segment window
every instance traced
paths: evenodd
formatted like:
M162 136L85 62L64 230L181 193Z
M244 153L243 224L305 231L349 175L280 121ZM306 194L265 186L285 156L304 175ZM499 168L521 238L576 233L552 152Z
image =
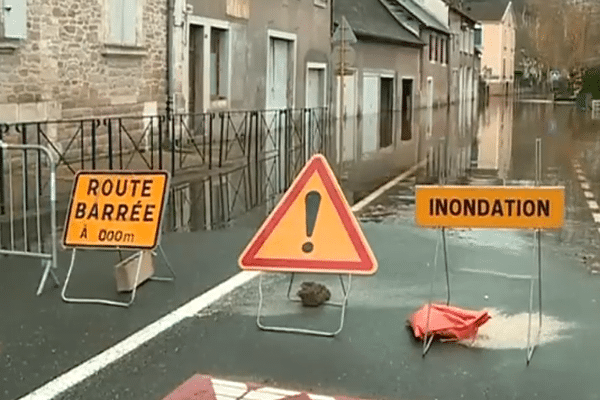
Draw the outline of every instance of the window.
M436 36L434 36L433 39L433 49L434 53L433 55L434 61L438 62L438 45L437 43L438 41Z
M482 46L482 31L481 27L479 27L475 29L474 34L474 42L475 46Z
M140 22L138 18L138 7L143 0L108 0L110 25L109 23L109 40L111 44L134 46L139 44L138 31L138 23Z
M26 1L22 0L0 0L1 13L0 14L0 38L15 39L25 39L27 35L27 17L26 9L27 11Z
M441 52L440 61L443 65L444 64L446 59L446 53L445 48L446 40L447 39L444 38L440 39L440 48L441 46L440 54Z
M210 51L210 96L212 100L226 99L227 90L227 39L227 30L216 28L211 28Z
M431 34L429 37L429 60L432 61L433 61L433 37Z
M447 39L445 42L445 63L448 64L449 64L449 44Z

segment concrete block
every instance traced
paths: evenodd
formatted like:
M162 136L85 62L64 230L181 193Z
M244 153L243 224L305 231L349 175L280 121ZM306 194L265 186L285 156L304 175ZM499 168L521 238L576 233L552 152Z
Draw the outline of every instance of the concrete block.
M139 257L142 257L141 266L137 286L149 279L155 272L153 256L151 251L142 251L127 258L115 266L115 277L118 291L123 292L132 291L134 287L137 270L139 261Z

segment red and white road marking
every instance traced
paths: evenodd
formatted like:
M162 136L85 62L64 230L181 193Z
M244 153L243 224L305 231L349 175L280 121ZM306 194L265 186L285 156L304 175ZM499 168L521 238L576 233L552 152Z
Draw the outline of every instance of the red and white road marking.
M580 164L574 159L573 164L574 169L578 176L581 187L584 191L584 195L586 199L588 207L592 212L592 216L596 224L600 224L600 208L598 204L594 198L594 194L590 190L590 185L582 170ZM600 234L600 226L597 229Z
M360 400L360 399L341 396L327 396L295 391L285 390L269 387L254 383L243 383L218 379L212 377L207 375L196 374L182 384L166 397L162 400Z

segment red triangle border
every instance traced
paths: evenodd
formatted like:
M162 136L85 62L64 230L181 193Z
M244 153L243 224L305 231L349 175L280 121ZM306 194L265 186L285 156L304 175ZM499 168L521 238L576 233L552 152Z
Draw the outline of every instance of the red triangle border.
M367 273L374 272L376 265L375 259L371 259L370 252L363 237L344 203L343 194L336 186L335 179L332 173L328 171L325 158L321 156L315 156L305 167L276 210L259 230L260 234L255 237L240 259L240 264L246 269L267 270L285 272L291 272L295 269L309 270L317 272L344 273ZM257 258L256 255L264 243L289 209L314 173L318 173L350 239L361 261L300 260L296 259L273 259Z

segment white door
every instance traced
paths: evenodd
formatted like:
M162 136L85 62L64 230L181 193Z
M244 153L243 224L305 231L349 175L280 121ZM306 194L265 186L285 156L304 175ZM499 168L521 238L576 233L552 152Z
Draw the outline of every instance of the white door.
M288 108L288 93L291 86L291 67L289 61L291 42L286 40L276 39L270 39L269 48L268 78L267 91L267 110L266 117L270 135L266 138L265 155L267 159L266 164L265 178L267 200L267 212L274 207L275 197L285 189L287 164L286 145L286 132L285 127L287 122L283 111Z
M341 154L341 161L353 161L356 153L355 148L355 139L357 134L356 127L356 82L355 75L346 75L343 80L344 111L340 116L341 104L341 92L340 77L338 76L337 86L336 105L337 114L335 131L338 132L338 154ZM340 118L344 118L343 133L340 133Z
M306 108L312 109L305 117L305 128L306 160L313 154L322 151L322 141L323 127L319 128L322 122L323 110L318 109L325 106L325 70L320 68L309 68L307 73L306 90Z
M379 78L376 76L365 76L363 80L363 96L362 109L363 113L362 124L362 154L365 155L373 152L377 150L378 141L379 99Z

